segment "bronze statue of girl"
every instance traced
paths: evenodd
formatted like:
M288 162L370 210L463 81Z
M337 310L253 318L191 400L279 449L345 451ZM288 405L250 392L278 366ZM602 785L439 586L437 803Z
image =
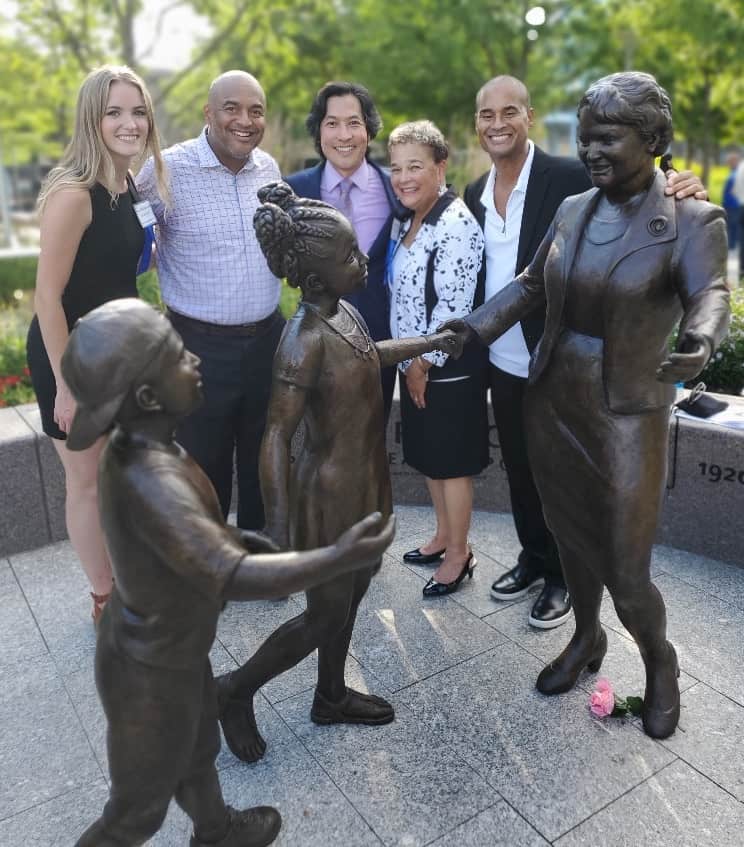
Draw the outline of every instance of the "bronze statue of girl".
M298 198L285 183L271 183L258 192L263 204L253 217L258 239L273 272L302 290L302 300L295 316L287 324L274 360L273 386L260 463L262 493L267 517L266 532L281 547L302 550L333 540L363 515L378 510L387 516L391 511L391 488L384 430L379 369L438 348L458 356L462 348L449 331L426 337L373 342L359 313L341 298L366 285L367 260L348 221L337 210L319 201ZM306 592L307 610L278 628L243 667L218 679L221 722L229 748L243 761L256 761L266 748L255 722L252 699L261 686L318 649L318 679L311 714L314 723L386 724L394 719L394 707L383 698L351 690L345 686L344 668L358 607L381 560L375 566L331 580ZM290 465L291 439L302 419L306 427L303 449Z

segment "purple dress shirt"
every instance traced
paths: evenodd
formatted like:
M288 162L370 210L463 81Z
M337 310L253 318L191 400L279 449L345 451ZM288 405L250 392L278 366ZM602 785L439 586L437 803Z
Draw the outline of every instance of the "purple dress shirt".
M351 221L361 249L367 254L391 213L390 205L381 178L365 159L357 170L350 177L352 184L349 198L352 211ZM323 201L344 212L341 192L341 183L343 178L328 160L326 161L322 174L320 192Z

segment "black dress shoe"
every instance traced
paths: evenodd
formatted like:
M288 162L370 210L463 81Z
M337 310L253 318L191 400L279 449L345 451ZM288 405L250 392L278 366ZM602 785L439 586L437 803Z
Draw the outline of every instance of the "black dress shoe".
M437 597L446 595L454 592L458 589L466 574L470 579L477 562L471 551L466 560L460 573L456 579L448 583L440 583L432 578L430 578L423 589L423 597Z
M543 579L543 574L528 562L526 554L521 554L516 566L503 575L492 584L491 595L494 599L503 600L514 600L526 595L531 586Z
M546 583L533 606L528 619L529 625L541 629L551 629L559 626L566 622L571 615L571 601L567 589L563 586Z
M415 548L417 549L406 552L403 556L403 562L408 564L419 565L425 565L438 564L441 560L446 550L442 550L434 553L426 554L421 552L420 548Z

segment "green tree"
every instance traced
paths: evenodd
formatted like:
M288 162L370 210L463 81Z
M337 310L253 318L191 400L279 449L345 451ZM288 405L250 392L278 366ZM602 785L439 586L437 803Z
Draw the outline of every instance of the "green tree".
M610 0L584 9L574 16L562 54L562 61L582 89L593 78L622 69L644 70L654 74L669 92L673 102L676 136L687 141L689 159L694 151L699 151L703 162L703 181L707 180L715 148L719 141L735 141L744 117L744 55L740 47L744 40L744 2L740 0Z

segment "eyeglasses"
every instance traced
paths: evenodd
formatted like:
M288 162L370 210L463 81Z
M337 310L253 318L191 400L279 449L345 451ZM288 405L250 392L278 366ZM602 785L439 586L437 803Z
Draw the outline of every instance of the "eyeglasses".
M706 384L702 381L697 383L691 391L687 399L688 405L692 405L705 393L706 389Z

